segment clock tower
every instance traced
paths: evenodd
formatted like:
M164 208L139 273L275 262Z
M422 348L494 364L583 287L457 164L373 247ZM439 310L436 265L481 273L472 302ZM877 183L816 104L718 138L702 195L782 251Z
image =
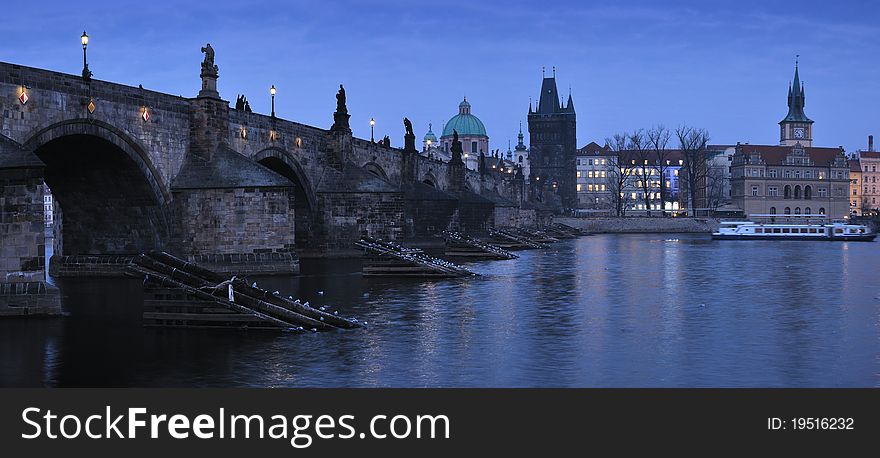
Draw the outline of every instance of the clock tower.
M804 87L799 78L798 67L797 61L796 65L793 83L789 85L788 102L788 106L789 110L787 115L783 120L779 122L780 128L780 145L791 146L799 143L803 146L808 147L812 146L812 125L814 121L810 120L804 113L805 97Z

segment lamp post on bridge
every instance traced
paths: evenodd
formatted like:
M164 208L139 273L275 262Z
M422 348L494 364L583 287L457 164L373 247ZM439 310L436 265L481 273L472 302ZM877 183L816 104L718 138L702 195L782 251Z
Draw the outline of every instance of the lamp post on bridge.
M275 99L276 89L274 85L272 85L270 89L271 101L271 117L275 119Z
M88 68L86 51L89 39L89 38L85 31L84 31L81 37L81 41L83 49L83 66L82 77L84 81L90 81L92 73Z
M375 122L374 118L371 118L370 122L371 130L371 142L375 143L374 136L374 130Z

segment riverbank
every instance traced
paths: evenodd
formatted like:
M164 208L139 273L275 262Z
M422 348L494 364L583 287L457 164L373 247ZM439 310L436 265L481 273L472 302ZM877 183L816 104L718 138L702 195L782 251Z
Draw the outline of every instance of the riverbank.
M625 217L619 218L613 217L577 218L563 217L554 219L554 221L593 233L711 233L719 227L719 220L714 218L694 218L678 217L674 218L650 217Z

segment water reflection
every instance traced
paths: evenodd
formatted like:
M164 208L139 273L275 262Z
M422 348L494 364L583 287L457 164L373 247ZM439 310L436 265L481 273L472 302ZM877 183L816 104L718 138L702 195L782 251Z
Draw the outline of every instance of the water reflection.
M304 261L302 277L255 279L262 286L368 321L367 329L302 335L265 332L203 331L143 328L140 324L142 297L139 280L82 280L61 282L68 318L0 321L0 386L803 386L880 386L880 283L876 279L880 243L737 241L716 242L698 235L601 235L556 243L551 250L522 252L518 260L473 263L473 268L486 276L474 279L433 281L363 279L357 261Z

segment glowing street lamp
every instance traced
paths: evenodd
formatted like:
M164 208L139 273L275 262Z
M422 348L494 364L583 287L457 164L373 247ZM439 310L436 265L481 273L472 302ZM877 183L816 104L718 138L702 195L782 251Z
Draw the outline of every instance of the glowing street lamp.
M81 41L83 49L83 65L84 65L82 73L82 77L84 81L90 81L92 73L88 68L86 52L87 47L89 38L85 31L84 31L81 37Z
M275 118L275 99L276 91L277 91L274 85L272 85L270 89L271 101L271 117Z
M375 122L374 118L371 118L370 122L371 130L371 142L375 142L374 139L374 130Z

